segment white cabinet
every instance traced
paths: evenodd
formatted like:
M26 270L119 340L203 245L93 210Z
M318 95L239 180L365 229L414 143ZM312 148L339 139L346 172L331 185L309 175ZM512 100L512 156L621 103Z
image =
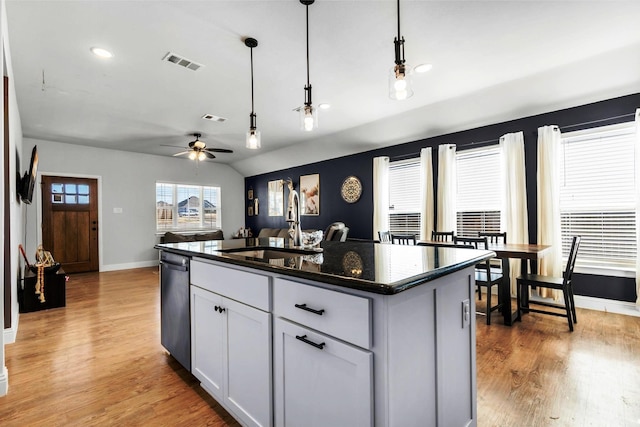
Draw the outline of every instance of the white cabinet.
M222 297L214 293L203 290L191 285L190 296L191 312L192 372L201 382L202 386L214 397L220 401L223 397L223 379L224 375L223 348L225 347L223 333L223 323L224 317L218 312L218 308L222 306Z
M276 426L335 427L373 426L373 412L372 401L373 383L372 379L373 359L372 353L280 318L275 320L275 366Z
M279 317L275 319L274 356L275 419L277 426L344 426L373 426L373 352L366 350L371 344L371 299L277 278L274 285L274 311Z
M271 314L214 292L191 284L192 348L192 372L201 382L202 387L207 391L242 423L249 426L272 426L272 349ZM219 270L227 268L200 263L199 271L209 270L209 280L213 282L220 279ZM243 278L249 281L254 275L260 282L264 277L250 273L240 272L247 276Z
M472 426L477 425L474 304L475 290L473 265L392 295L383 295L219 263L194 258L191 263L192 371L209 393L242 424L247 426L312 427L316 426L381 427L401 427Z
M275 423L278 427L295 426L377 426L395 427L476 426L475 320L473 266L464 269L393 295L372 294L351 289L347 290L320 283L305 283L283 278L274 278L274 389Z

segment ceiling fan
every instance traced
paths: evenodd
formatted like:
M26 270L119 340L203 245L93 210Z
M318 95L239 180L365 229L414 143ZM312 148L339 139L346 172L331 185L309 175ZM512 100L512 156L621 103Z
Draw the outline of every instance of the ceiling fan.
M217 157L212 153L233 153L233 150L220 148L207 148L206 143L200 140L201 134L199 133L193 133L193 135L196 139L188 143L188 149L184 151L175 154L172 156L179 156L187 154L191 160L195 160L202 161L208 158L213 159Z

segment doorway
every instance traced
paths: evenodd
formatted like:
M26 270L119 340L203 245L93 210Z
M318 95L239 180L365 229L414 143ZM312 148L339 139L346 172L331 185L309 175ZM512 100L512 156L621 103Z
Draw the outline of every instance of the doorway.
M50 251L56 262L61 263L65 272L70 273L98 271L99 267L98 236L98 190L97 179L72 177L47 176L42 175L42 238L44 249Z

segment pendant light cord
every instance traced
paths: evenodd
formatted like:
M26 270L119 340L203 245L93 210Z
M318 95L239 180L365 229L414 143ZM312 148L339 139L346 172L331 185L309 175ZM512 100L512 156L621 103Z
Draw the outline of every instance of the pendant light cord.
M253 56L252 51L253 53L253 48L250 48L251 68L251 113L253 116L254 112L254 85L253 66Z
M307 59L307 86L310 86L309 67L309 12L308 10L309 6L307 3L306 8L306 39Z
M401 38L400 21L400 0L397 0L397 18L398 36L397 38L399 42Z

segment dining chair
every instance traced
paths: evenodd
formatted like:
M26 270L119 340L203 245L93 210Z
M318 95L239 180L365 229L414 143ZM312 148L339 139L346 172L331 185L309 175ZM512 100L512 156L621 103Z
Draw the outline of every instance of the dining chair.
M501 244L499 243L506 244L507 242L507 232L478 232L478 237L487 237L489 243L494 244ZM492 270L502 272L502 260L498 258L492 258L490 262ZM480 297L481 300L481 294Z
M432 231L431 240L434 241L442 242L453 241L455 236L455 232L453 231L450 232Z
M507 232L478 232L478 237L487 237L489 243L507 243Z
M416 236L414 235L405 235L391 234L391 241L393 244L412 245L416 245Z
M517 296L518 318L520 318L522 312L533 312L563 317L567 318L570 332L573 332L574 325L577 321L573 290L572 277L573 272L581 239L581 236L574 236L566 266L562 277L558 277L532 274L527 274L517 277ZM558 290L563 292L564 306L543 301L530 301L525 305L522 301L523 292L528 292L529 287L539 287ZM533 304L563 310L563 312L531 308L529 304Z
M382 243L391 243L391 232L389 231L378 231L378 233L379 241Z
M503 282L503 276L502 271L497 271L492 268L489 258L482 263L475 265L475 278L477 289L481 301L482 287L487 288L486 309L485 313L477 312L477 314L486 314L486 324L491 325L491 313L502 308L502 302L500 296L500 287ZM481 249L488 250L488 237L460 237L454 236L454 243L467 245L477 249ZM492 295L491 291L493 286L498 286L498 303L492 307Z

